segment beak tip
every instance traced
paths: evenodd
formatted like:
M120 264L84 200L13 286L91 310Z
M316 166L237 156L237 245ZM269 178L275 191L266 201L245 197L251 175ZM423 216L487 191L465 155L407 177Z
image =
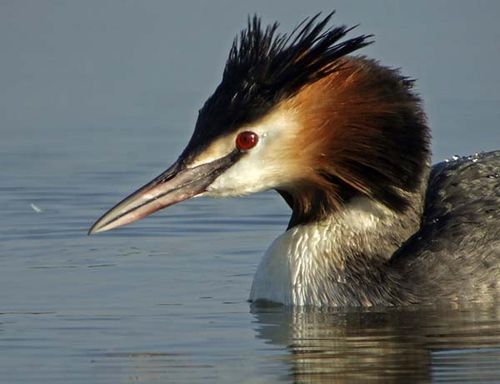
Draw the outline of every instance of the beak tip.
M98 225L97 221L96 223L91 226L87 233L88 236L96 234L100 232L103 232L102 226Z

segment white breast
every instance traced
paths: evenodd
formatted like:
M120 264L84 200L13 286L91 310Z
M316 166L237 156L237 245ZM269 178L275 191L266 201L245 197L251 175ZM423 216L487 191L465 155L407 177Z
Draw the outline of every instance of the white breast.
M393 214L386 208L367 199L359 199L347 206L343 214L333 216L323 221L297 226L280 235L269 247L257 269L253 282L250 295L251 301L264 300L287 305L299 305L332 306L341 301L340 297L335 297L338 293L338 285L345 283L344 267L348 261L348 252L343 252L348 248L355 249L361 247L378 246L369 244L369 233L373 231Z
M298 226L289 230L280 236L274 241L266 252L256 272L252 286L250 297L251 301L264 300L289 305L323 305L333 289L330 283L330 278L326 275L329 270L326 254L331 248L331 234L335 229L325 223L319 224L314 225Z

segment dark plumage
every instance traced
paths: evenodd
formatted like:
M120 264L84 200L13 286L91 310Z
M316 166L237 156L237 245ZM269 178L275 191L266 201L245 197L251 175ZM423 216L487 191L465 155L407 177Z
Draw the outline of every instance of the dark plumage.
M500 150L439 163L432 167L427 190L421 228L396 252L391 261L391 266L400 271L411 287L420 288L414 293L427 299L443 297L459 297L471 299L480 299L489 289L494 292L500 282Z
M247 28L235 39L227 60L221 83L200 110L194 133L188 147L190 151L216 137L227 133L243 125L254 121L268 113L280 101L293 95L303 86L314 82L340 69L338 59L371 43L370 36L363 35L341 41L351 29L344 26L330 28L326 26L334 13L334 11L318 22L319 14L300 23L290 35L277 33L278 23L262 28L260 17L249 18Z

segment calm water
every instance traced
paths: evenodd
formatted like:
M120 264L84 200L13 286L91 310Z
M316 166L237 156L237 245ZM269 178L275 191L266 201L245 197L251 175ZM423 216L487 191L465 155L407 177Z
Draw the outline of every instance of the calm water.
M494 304L453 307L293 312L279 307L255 310L246 302L253 275L265 247L286 227L289 211L283 202L271 192L234 200L193 199L128 227L93 237L86 236L87 229L107 208L166 168L175 159L188 138L199 105L217 80L207 74L218 73L228 45L216 44L224 35L228 44L248 12L269 13L271 19L282 14L289 26L311 11L305 1L286 8L266 2L219 2L170 10L166 2L128 2L123 8L112 2L66 3L21 1L0 3L0 43L3 53L0 70L0 208L0 383L319 383L368 381L391 382L500 382L500 307ZM410 66L408 74L419 77L434 133L435 159L500 147L498 80L498 56L491 42L500 41L496 12L462 5L436 10L430 5L421 11L397 9L387 18L387 8L366 6L351 9L350 2L339 1L340 22L359 22L382 38L376 56L398 66ZM452 68L440 66L450 57L460 58ZM196 24L208 35L188 34ZM462 19L457 14L467 15L467 30L461 34ZM330 2L316 2L315 9L330 9ZM419 42L406 50L412 35ZM481 69L465 72L472 64ZM182 50L183 43L197 48ZM465 46L473 54L463 56Z

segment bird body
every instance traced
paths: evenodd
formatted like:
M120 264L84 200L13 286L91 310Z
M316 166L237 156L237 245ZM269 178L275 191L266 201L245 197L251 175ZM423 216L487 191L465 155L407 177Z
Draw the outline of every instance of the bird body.
M273 302L287 305L346 306L400 305L441 300L480 299L491 298L498 292L500 248L500 151L430 167L430 132L420 98L413 89L414 81L370 59L349 54L371 43L369 35L343 39L351 29L345 27L327 28L332 13L320 21L319 14L303 22L289 35L277 34L277 23L263 29L258 18L249 19L248 26L234 42L220 84L201 109L192 138L177 161L166 171L114 207L96 222L89 233L101 232L138 220L160 209L195 196L223 197L244 195L274 188L293 210L287 230L271 244L257 270L250 294L252 302Z
M293 227L277 238L266 252L257 270L251 289L250 300L255 302L260 300L288 305L345 306L401 305L415 303L429 303L437 301L491 300L496 296L500 279L500 211L498 207L500 196L500 150L440 163L432 168L423 215L414 225L404 229L403 233L414 232L404 240L393 237L402 231L397 228L408 221L397 223L397 215L383 205L365 198L349 203L340 215L333 215L326 220Z

